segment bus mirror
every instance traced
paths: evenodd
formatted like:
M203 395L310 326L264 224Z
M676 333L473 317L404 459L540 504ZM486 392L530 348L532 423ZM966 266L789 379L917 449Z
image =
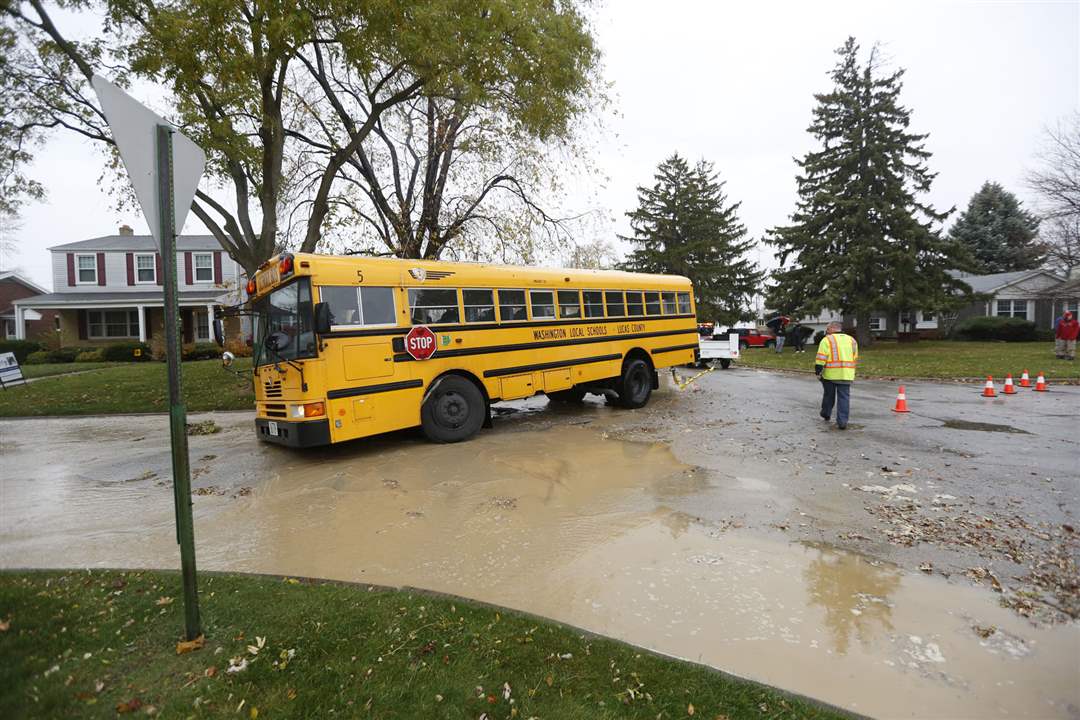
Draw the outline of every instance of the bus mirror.
M331 332L331 315L329 305L323 301L314 305L314 329L317 334L322 335Z
M223 321L220 319L213 319L213 336L216 343L220 346L224 347L224 336Z
M235 357L232 352L226 351L222 355L222 361L223 367L228 368L233 364Z

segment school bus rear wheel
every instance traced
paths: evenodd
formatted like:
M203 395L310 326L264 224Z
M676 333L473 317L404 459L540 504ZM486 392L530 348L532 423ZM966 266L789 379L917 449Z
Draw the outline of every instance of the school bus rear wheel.
M640 408L646 405L650 397L652 389L652 370L647 362L639 358L629 360L625 364L617 392L620 405L625 408L634 409Z
M469 380L456 375L442 377L421 408L421 427L426 437L434 442L447 443L459 442L471 438L480 428L485 418L485 404L483 396L477 387Z

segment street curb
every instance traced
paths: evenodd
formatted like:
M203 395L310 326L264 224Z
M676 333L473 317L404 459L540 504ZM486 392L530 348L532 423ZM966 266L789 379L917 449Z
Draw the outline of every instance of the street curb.
M934 377L883 375L865 375L857 374L857 380L867 380L901 382L931 382L945 384L981 384L985 382L986 377ZM813 371L753 365L739 363L741 367L746 369L797 375L814 375ZM1075 378L1055 379L1052 385L1065 386L1080 386L1080 379Z
M608 641L643 654L676 661L726 678L743 682L816 707L856 720L872 720L869 716L858 714L823 701L708 665L665 653L601 634L541 615L481 601L459 595L409 586L392 586L352 581L270 573L211 571L198 571L201 576L258 578L284 581L291 578L302 584L317 585L334 585L361 589L367 592L404 592L451 601L500 612L543 621L586 637ZM95 572L107 573L152 572L180 577L180 571L170 569L136 568L0 568L0 575L21 573L84 572L91 574Z

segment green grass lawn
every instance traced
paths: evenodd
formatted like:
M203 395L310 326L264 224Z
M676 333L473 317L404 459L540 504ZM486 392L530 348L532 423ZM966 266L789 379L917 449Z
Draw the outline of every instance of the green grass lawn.
M915 343L878 342L868 348L861 348L858 375L864 377L911 378L984 378L990 374L997 380L1003 380L1006 373L1012 373L1017 382L1024 368L1028 369L1033 383L1037 372L1043 371L1051 383L1057 380L1075 380L1080 378L1080 361L1057 360L1053 353L1053 343L1043 342L1005 343L993 342L922 341ZM796 355L789 346L779 355L767 348L751 348L741 353L740 364L752 367L813 371L817 346L808 343L806 353Z
M0 417L47 415L76 415L168 411L166 364L161 362L141 362L108 364L92 372L59 376L0 391ZM254 405L250 358L239 358L234 367L243 374L239 377L222 369L220 360L191 361L182 363L184 391L188 411L252 409ZM27 367L80 367L83 363Z
M87 362L85 363L59 363L28 365L22 365L21 369L24 377L29 378L47 377L51 376L81 372L115 366L120 363L106 362Z
M704 668L650 654L611 640L592 637L536 618L430 595L277 578L203 574L200 579L202 619L206 640L202 649L177 654L184 618L177 575L157 572L80 571L0 572L0 716L7 718L113 717L131 712L131 716L262 718L286 717L465 718L568 720L588 718L837 718L837 713Z

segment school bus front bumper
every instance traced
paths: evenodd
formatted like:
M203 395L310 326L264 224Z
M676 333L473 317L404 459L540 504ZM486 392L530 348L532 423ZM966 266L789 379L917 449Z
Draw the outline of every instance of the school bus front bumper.
M313 447L331 444L329 420L325 418L301 421L273 420L259 418L255 419L256 433L259 440L291 447Z

